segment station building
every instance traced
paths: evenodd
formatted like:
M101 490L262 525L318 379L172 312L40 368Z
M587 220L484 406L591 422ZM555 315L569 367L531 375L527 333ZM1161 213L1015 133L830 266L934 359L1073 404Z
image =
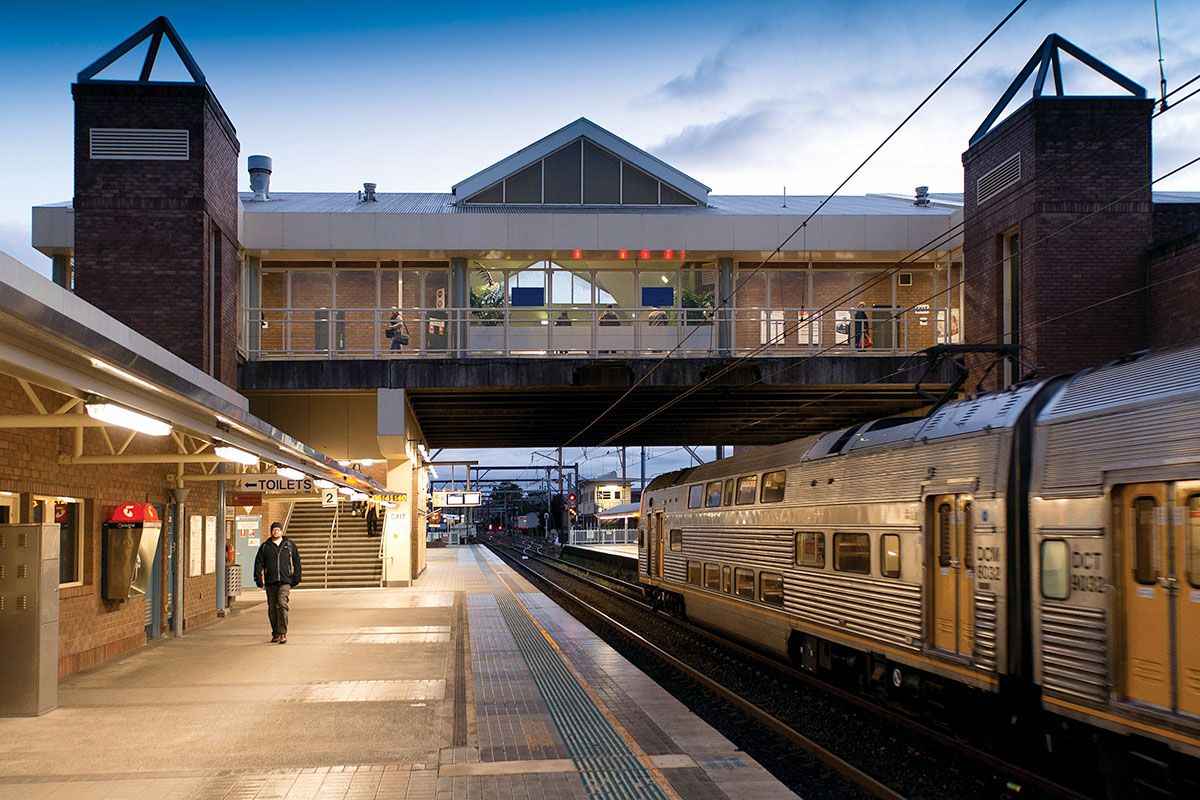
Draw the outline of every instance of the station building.
M1120 90L1114 97L1068 97L1059 77L1059 55L1083 52L1056 36L1047 38L964 153L964 193L833 197L725 196L589 120L579 119L436 193L389 192L370 183L343 193L272 193L270 158L248 158L253 192L237 193L241 146L234 126L175 30L161 17L82 71L75 85L75 197L33 210L34 246L53 258L55 286L17 286L16 310L33 297L56 315L40 328L16 318L7 326L20 341L5 364L6 414L73 414L61 427L0 428L0 446L13 455L0 478L10 521L63 520L63 549L76 564L62 575L62 607L78 618L57 636L60 675L141 644L143 607L105 602L97 576L104 518L126 500L168 506L179 483L200 468L178 455L202 456L220 437L233 437L265 461L393 499L403 535L385 544L386 580L413 581L422 571L429 452L445 447L564 444L592 416L601 421L574 443L764 444L887 414L921 412L937 394L954 388L955 371L941 363L928 372L910 357L934 347L955 348L993 384L1087 367L1138 349L1200 336L1200 193L1153 193L1150 156L1153 103L1137 85L1095 60ZM139 453L141 439L126 444L74 418L93 394L186 426L176 438L172 472L154 458L139 464L78 460L91 452ZM116 368L127 391L115 395L89 375L29 374L23 360L52 346ZM138 81L105 80L102 72L148 38L153 42ZM188 500L205 517L225 515L224 484L211 473ZM192 81L152 81L155 54L164 39L179 55ZM196 593L196 624L216 615L222 593L203 571L184 591ZM107 358L89 330L70 328L82 316L125 345ZM1036 68L1034 95L1003 121L996 122ZM294 501L260 507L262 520L289 513ZM627 396L635 411L604 415L610 401ZM1020 358L999 365L995 348L1006 345ZM669 406L673 411L650 426L638 421ZM134 302L151 286L155 303ZM1050 73L1057 93L1042 94Z

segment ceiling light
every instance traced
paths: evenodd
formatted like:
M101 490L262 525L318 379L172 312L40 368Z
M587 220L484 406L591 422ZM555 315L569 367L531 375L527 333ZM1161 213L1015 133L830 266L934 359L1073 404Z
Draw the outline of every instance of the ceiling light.
M361 459L358 463L363 467L369 467L375 464L375 460L371 459Z
M365 501L369 499L369 495L365 493L359 492L353 492L351 495L351 499L355 501Z
M225 445L215 447L214 451L217 456L223 459L236 462L248 466L256 466L259 461L258 456L235 447Z
M136 412L122 406L109 403L86 403L85 408L88 415L94 419L110 424L122 427L152 436L165 436L172 430L170 425L157 419Z
M330 481L322 479L318 479L314 481L314 486L318 488L325 489L333 488L334 484Z
M352 496L355 492L351 489L343 486L338 489L339 493L348 496Z
M132 382L152 390L161 392L162 390L145 380L126 371L116 367L96 358L90 358L90 361L94 368L100 369L119 377L127 381Z
M301 471L288 467L277 467L276 472L277 475L293 480L302 480L306 477Z

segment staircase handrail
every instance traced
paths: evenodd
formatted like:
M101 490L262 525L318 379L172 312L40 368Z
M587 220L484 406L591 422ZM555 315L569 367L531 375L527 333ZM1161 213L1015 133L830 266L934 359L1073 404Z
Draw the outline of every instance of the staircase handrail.
M325 552L324 562L325 566L324 573L324 588L329 588L329 582L330 568L333 562L333 550L334 538L337 528L338 516L340 509L340 502L334 506L334 514L329 536L328 546Z

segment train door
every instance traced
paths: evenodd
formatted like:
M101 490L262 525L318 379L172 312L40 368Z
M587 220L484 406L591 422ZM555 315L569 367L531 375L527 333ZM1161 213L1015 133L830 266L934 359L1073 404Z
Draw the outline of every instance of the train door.
M654 517L654 539L655 543L653 563L653 575L659 578L663 578L663 559L664 539L663 516L662 512L655 512Z
M1123 599L1125 656L1124 665L1124 694L1127 699L1200 715L1200 482L1173 484L1136 484L1123 487L1117 496L1121 554L1124 564L1116 586Z
M939 649L969 658L973 652L973 634L975 577L972 548L971 498L965 495L939 495L930 499L931 541L929 550L932 563L929 611L933 645Z

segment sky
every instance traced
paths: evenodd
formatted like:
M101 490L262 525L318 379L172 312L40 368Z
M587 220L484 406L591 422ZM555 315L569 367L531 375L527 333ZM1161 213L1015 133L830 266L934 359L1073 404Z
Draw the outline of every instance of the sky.
M832 191L1015 5L1017 0L846 1L599 0L574 9L560 2L336 3L323 2L89 3L68 0L6 8L0 28L0 249L48 276L49 260L30 247L30 207L73 197L72 83L77 73L161 13L172 21L236 128L241 145L241 189L250 189L244 157L264 153L274 160L272 191L355 191L367 180L381 191L441 191L583 115L723 194L823 195ZM841 192L911 194L918 184L937 192L962 192L961 155L970 137L1047 34L1057 33L1160 96L1154 0L1030 0ZM1157 0L1168 92L1200 73L1200 2L1192 0ZM1200 154L1200 97L1172 109L1153 122L1155 177ZM1066 58L1063 73L1068 94L1115 94L1122 90ZM1200 190L1200 166L1158 183L1157 189ZM164 44L154 79L182 79L185 75ZM100 77L135 78L142 62L132 53ZM618 468L604 449L588 453L589 475ZM683 467L678 451L649 462Z

